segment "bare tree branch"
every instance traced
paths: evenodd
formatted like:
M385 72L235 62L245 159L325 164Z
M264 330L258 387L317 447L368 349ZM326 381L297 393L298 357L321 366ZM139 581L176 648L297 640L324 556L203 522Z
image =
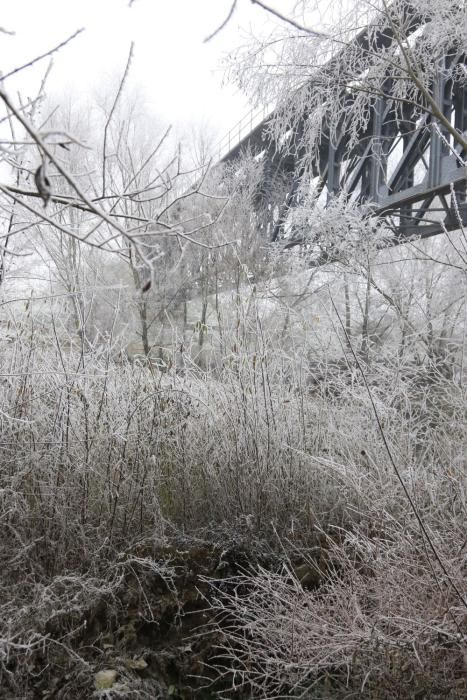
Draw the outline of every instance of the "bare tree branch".
M106 122L104 129L103 152L102 177L102 196L105 196L106 184L106 163L107 155L106 151L108 130L115 110L122 93L126 80L128 76L134 49L134 42L132 42L130 48L125 69L118 88L116 96Z
M327 38L328 36L326 33L311 29L302 25L291 18L270 7L260 0L249 0L253 5L257 5L267 12L284 22L290 25L299 30L304 32L309 35L318 37Z
M41 152L53 163L57 170L65 179L70 184L72 188L93 213L97 215L102 221L105 221L118 231L122 236L127 237L126 231L120 226L102 209L95 206L75 180L59 162L37 132L16 108L11 101L4 90L0 90L0 97L22 125L38 146ZM21 204L24 204L23 200L19 200Z
M25 69L30 67L43 59L50 56L58 51L69 43L85 30L82 28L76 31L66 39L56 46L43 54L36 57L23 65L16 68L5 75L0 77L0 82L5 80L15 74Z
M228 23L232 17L235 11L237 4L237 0L234 0L227 16L218 28L213 31L210 35L205 38L203 43L206 43L212 40L217 34L221 32Z

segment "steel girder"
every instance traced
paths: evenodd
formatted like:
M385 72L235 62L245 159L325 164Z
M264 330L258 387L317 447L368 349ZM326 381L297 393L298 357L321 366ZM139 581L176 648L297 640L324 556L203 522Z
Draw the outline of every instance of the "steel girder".
M452 137L428 112L421 116L419 110L407 104L401 113L392 101L379 96L373 101L371 118L367 128L360 136L357 146L349 149L345 130L334 144L325 131L320 144L319 164L313 172L321 188L327 190L329 202L337 195L345 196L386 220L397 244L415 236L424 238L458 228L467 222L467 168L463 161L466 156L454 142ZM285 155L268 132L269 117L260 124L221 160L227 162L237 157L245 150L262 155L265 175L256 203L266 212L265 230L270 241L282 240L287 248L304 243L303 238L284 226L289 211L298 202L297 193L305 173L303 148L297 130L289 138L297 145ZM467 134L467 86L453 85L447 78L442 66L431 91L438 106L459 133ZM377 39L379 48L386 46L394 39L386 29ZM452 56L445 59L445 65L452 61L466 63L466 57ZM411 32L417 28L419 21L414 14L411 18ZM280 200L274 190L280 180ZM368 42L363 33L355 41Z

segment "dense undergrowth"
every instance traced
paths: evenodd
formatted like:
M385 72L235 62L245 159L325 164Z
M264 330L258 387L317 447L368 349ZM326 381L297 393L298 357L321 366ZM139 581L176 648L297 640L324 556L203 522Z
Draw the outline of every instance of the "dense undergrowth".
M459 700L467 697L466 308L466 3L437 0L319 4L296 0L291 16L252 0L274 24L232 55L230 77L253 98L247 139L244 119L228 135L228 154L209 156L218 149L195 126L180 145L151 113L143 90L131 84L133 43L119 83L107 78L90 99L78 94L47 100L48 60L78 37L82 29L49 48L38 23L31 35L1 21L0 38L29 41L24 58L13 46L1 76L0 391L0 700L204 698L346 700ZM206 28L207 42L223 32L241 3L233 1L222 25ZM66 82L75 86L72 64Z
M204 370L187 358L182 369L161 372L149 363L117 356L114 347L87 348L38 332L30 316L17 334L3 341L1 352L1 545L0 684L4 698L143 697L279 697L460 698L465 694L466 613L465 600L465 389L459 376L446 376L444 364L402 362L396 353L359 361L349 351L339 358L311 361L305 344L281 344L256 321L254 331L239 323L221 342L230 349ZM110 691L94 689L95 672L111 668L119 674Z

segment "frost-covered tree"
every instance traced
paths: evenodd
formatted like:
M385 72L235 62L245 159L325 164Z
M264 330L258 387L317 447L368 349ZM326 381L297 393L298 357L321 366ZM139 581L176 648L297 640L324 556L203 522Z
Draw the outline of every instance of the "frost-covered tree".
M450 83L452 91L465 85L466 78L465 55L467 48L466 4L461 1L412 0L378 1L357 0L343 4L339 2L327 5L325 13L316 0L300 0L295 7L299 21L280 22L271 37L258 39L236 52L231 68L232 77L257 101L277 105L272 130L279 137L300 122L303 140L307 145L307 155L316 153L325 128L335 140L340 132L346 131L351 149L368 124L376 99L381 97L394 104L396 118L402 122L409 116L411 121L427 116L437 120L459 149L467 150L466 136L446 115L437 87L439 77Z

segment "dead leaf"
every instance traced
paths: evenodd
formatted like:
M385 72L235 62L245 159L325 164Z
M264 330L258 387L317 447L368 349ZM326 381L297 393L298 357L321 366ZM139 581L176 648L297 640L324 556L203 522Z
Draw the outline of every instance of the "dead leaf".
M148 667L148 663L142 658L137 658L139 659L124 659L123 661L125 665L128 669L135 670L143 670Z
M116 681L118 674L116 670L111 669L108 669L97 672L94 677L95 687L98 690L100 690L112 688Z

